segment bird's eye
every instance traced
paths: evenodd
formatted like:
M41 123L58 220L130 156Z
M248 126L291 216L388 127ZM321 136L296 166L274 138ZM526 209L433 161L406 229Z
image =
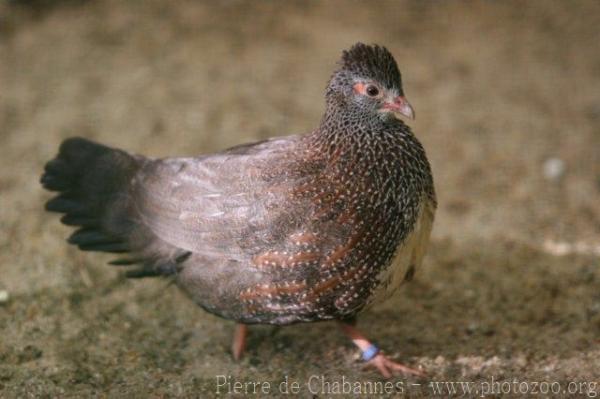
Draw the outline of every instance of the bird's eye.
M379 94L379 90L376 86L372 85L368 85L366 89L366 93L371 97L375 97Z

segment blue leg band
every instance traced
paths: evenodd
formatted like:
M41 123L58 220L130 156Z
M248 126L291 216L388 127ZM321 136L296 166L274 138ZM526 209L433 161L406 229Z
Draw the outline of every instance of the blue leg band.
M372 344L362 352L362 357L365 362L367 362L371 360L379 353L379 348Z

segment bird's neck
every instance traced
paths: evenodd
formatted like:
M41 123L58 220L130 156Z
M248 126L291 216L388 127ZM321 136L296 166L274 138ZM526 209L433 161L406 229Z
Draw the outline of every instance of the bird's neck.
M372 153L373 147L382 148L392 145L404 134L411 134L409 128L400 121L386 121L375 113L356 108L336 106L329 104L318 128L307 137L309 143L316 150L326 154L341 153L353 153L360 152L370 146Z

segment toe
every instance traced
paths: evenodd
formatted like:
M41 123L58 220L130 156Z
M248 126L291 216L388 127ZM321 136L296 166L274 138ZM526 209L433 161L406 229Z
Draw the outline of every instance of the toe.
M398 371L404 374L408 374L417 376L421 377L425 377L426 375L425 373L417 369L414 369L406 366L402 364L398 363L388 360L388 366L394 370L394 371Z
M414 369L399 363L393 361L389 359L380 353L365 365L375 367L379 371L384 378L389 378L392 376L392 372L398 372L404 374L410 375L414 375L419 377L423 377L427 375L420 370Z

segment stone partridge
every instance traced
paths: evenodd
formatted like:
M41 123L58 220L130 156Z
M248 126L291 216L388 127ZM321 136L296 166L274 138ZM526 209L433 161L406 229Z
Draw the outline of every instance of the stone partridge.
M355 316L373 304L388 298L404 281L409 280L423 259L434 219L436 200L431 170L422 146L398 114L413 119L414 113L403 92L400 72L392 55L382 46L357 43L344 53L326 88L326 108L319 126L309 134L276 138L235 147L213 154L187 158L152 159L78 138L64 140L56 157L47 163L41 182L46 189L59 193L45 204L48 211L63 213L61 223L78 228L67 241L86 251L98 251L123 254L110 264L129 267L127 277L169 276L204 310L238 323L233 342L234 358L241 357L248 324L282 325L337 319L343 330L362 351L363 359L387 377L394 371L421 374L386 357L354 327Z

